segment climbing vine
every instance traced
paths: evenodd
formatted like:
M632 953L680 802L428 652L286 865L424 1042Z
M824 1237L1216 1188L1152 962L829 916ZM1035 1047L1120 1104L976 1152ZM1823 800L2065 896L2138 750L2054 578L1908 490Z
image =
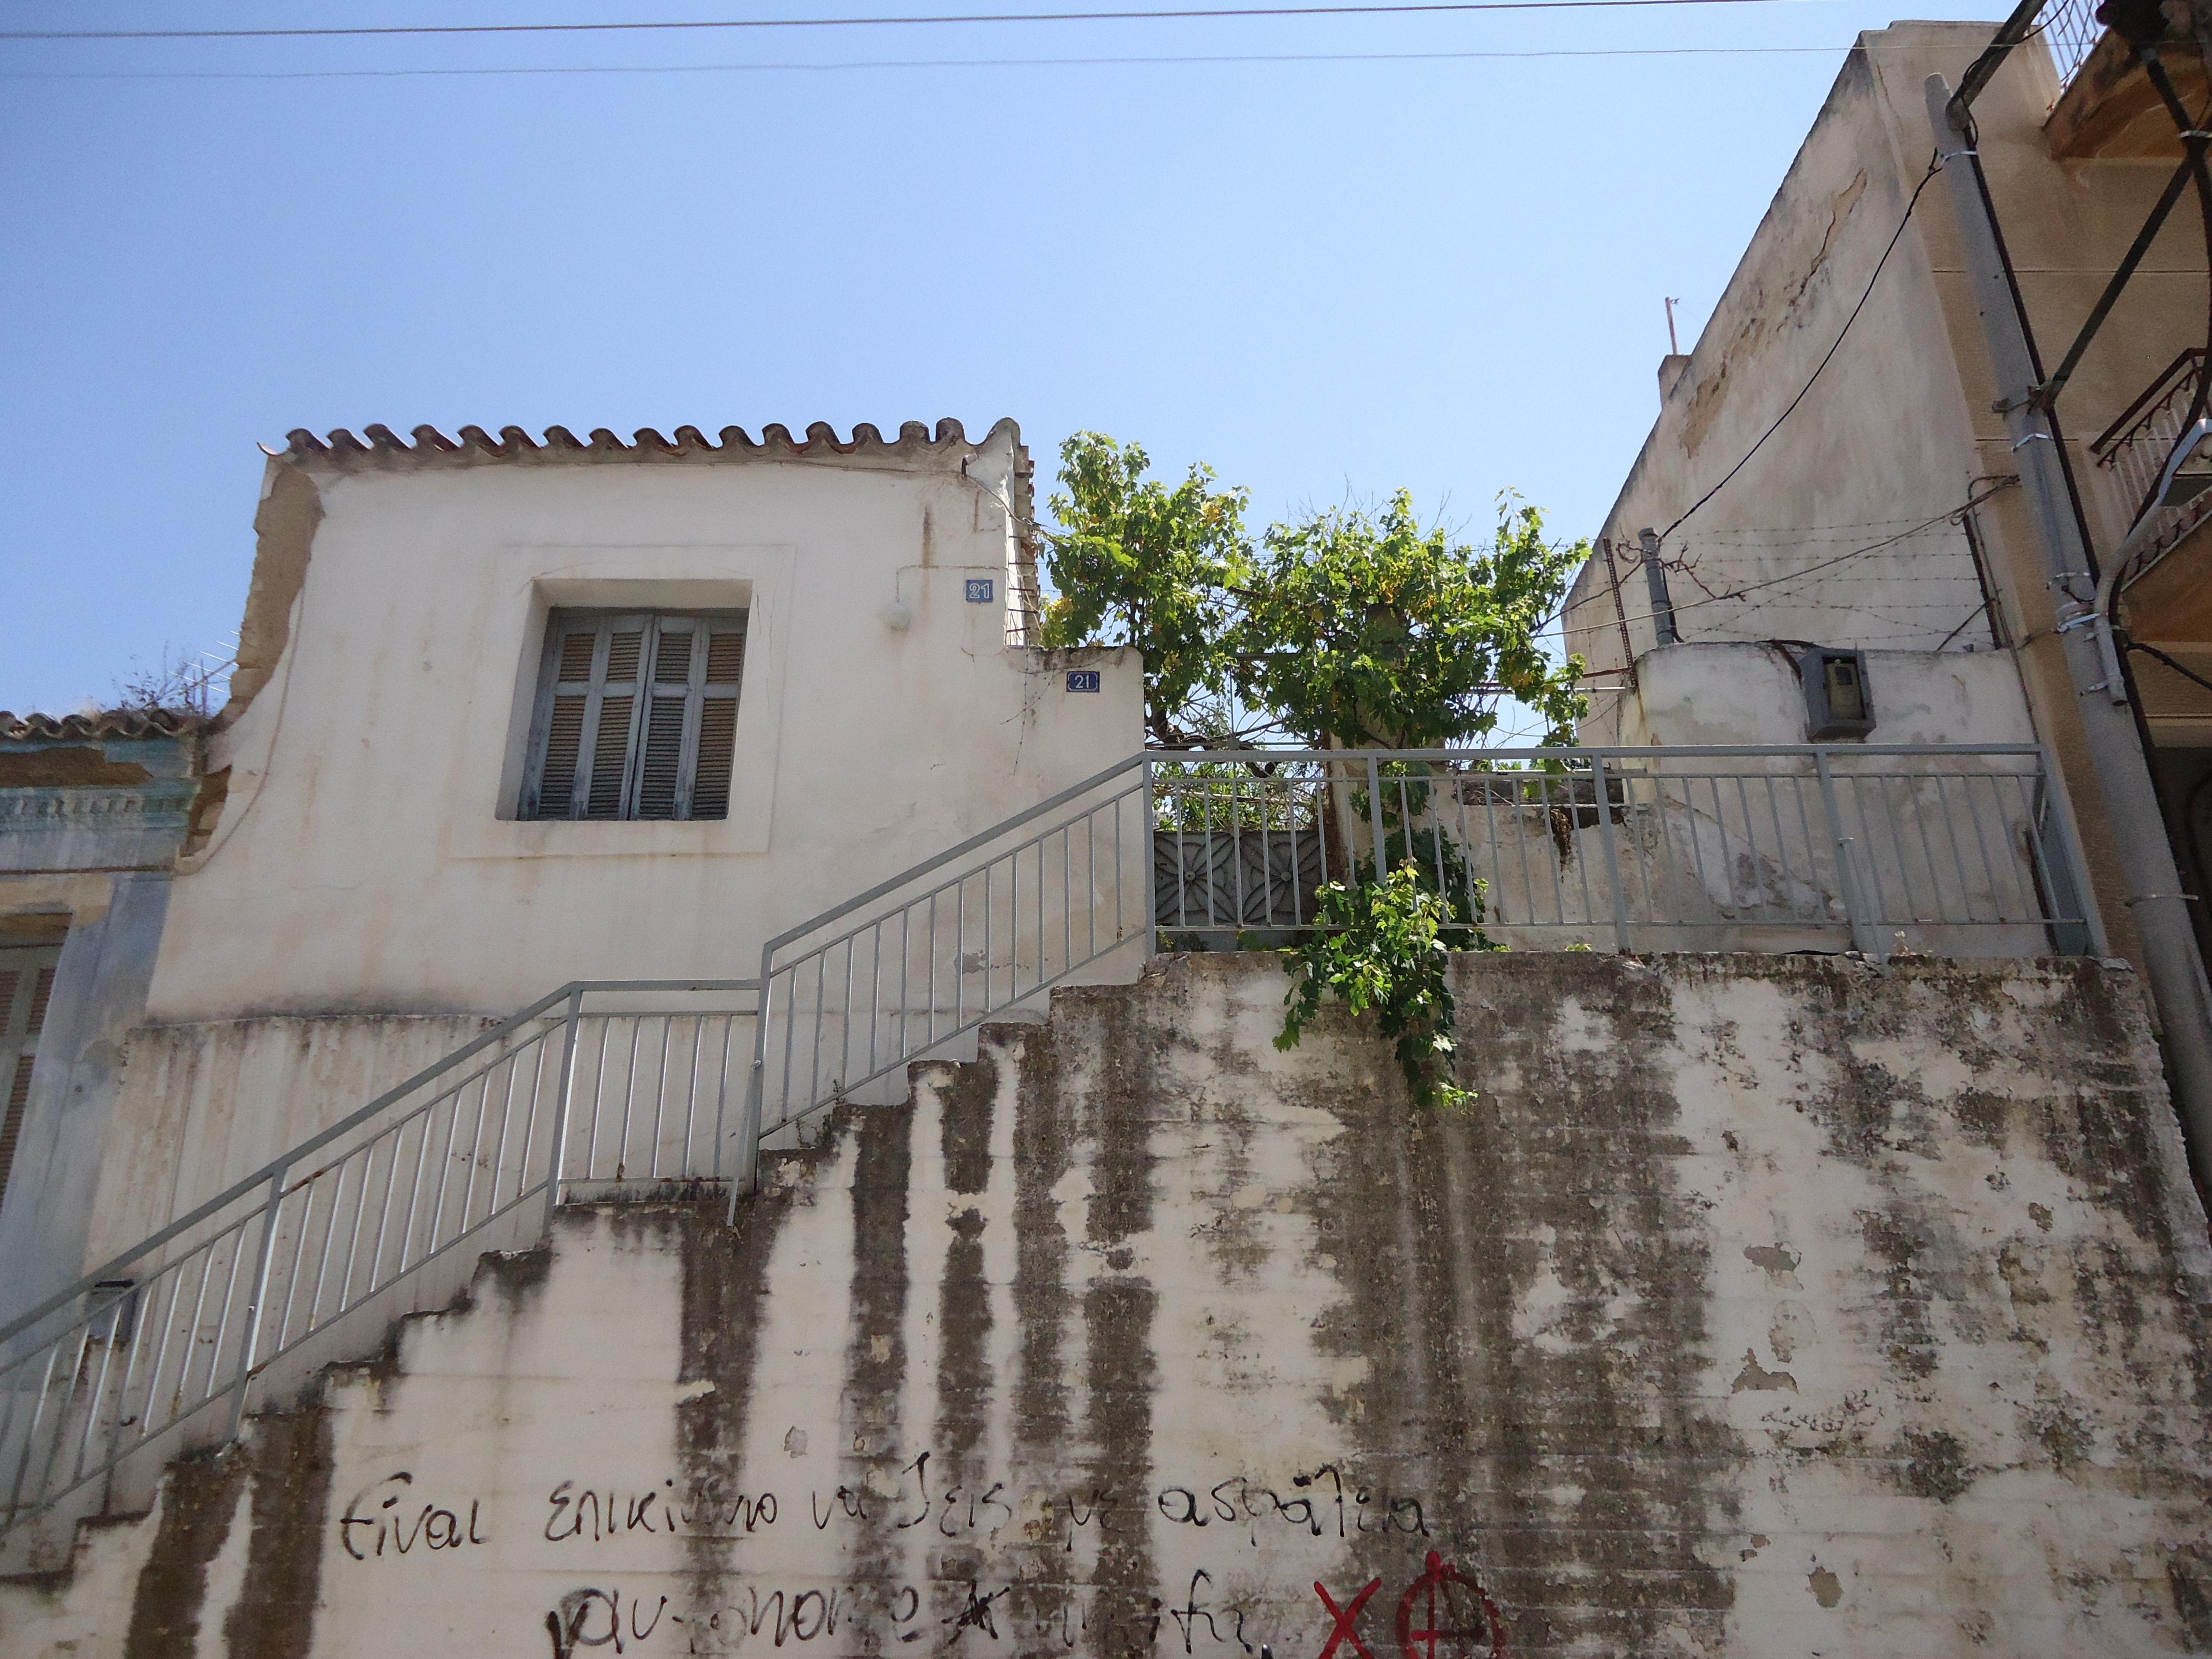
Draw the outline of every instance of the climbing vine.
M1497 949L1479 930L1484 884L1477 880L1463 888L1457 905L1425 887L1417 867L1408 860L1382 879L1327 884L1317 890L1316 927L1304 942L1281 952L1294 982L1285 997L1286 1019L1274 1045L1284 1051L1297 1045L1327 994L1334 993L1356 1017L1373 1010L1381 1035L1391 1043L1413 1100L1421 1106L1458 1105L1472 1095L1449 1082L1449 1061L1455 1050L1455 1005L1448 984L1449 935L1472 935L1462 942L1480 949Z

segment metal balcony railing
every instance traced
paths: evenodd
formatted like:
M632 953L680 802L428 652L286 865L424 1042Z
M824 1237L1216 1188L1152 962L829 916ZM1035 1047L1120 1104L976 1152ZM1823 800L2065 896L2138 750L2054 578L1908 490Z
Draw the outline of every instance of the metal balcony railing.
M2039 24L2057 68L2061 96L2106 32L2094 15L2100 0L2053 0L2039 13Z
M1378 843L1389 866L1413 860L1432 890L1455 898L1471 933L1521 949L1715 950L1896 949L1955 955L2081 954L2093 948L2064 805L2039 746L1846 745L1270 754L1259 770L1229 751L1155 765L1152 793L1160 823L1152 914L1163 932L1203 945L1276 944L1315 924L1318 886L1371 872Z
M379 1346L400 1313L447 1305L483 1251L537 1242L561 1203L751 1188L760 1152L831 1104L903 1098L906 1066L1083 976L1126 975L1160 946L1283 944L1314 927L1320 887L1411 858L1491 940L1522 948L1892 951L2021 956L2100 951L2063 795L2039 747L1824 746L1456 751L1237 751L1135 755L767 942L755 980L574 983L550 994L102 1266L0 1332L0 1534L76 1495L86 1503L119 1466L234 1436L251 1402Z
M2184 350L2089 447L2112 495L2123 524L2132 528L2180 440L2204 373L2204 351L2200 348ZM2135 558L2138 567L2146 567L2172 548L2212 513L2212 493L2177 507L2156 507L2157 526Z

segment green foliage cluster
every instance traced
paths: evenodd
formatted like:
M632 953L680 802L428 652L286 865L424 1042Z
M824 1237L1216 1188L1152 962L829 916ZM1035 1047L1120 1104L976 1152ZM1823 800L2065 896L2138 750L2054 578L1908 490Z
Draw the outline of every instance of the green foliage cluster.
M1048 568L1057 592L1046 609L1043 628L1048 646L1077 646L1118 631L1108 642L1139 646L1145 660L1147 732L1154 744L1184 746L1205 735L1187 722L1220 705L1232 690L1232 661L1222 647L1231 629L1236 594L1250 576L1251 552L1243 522L1248 492L1212 489L1212 470L1195 465L1176 489L1147 477L1149 457L1137 444L1123 447L1103 434L1079 432L1062 445L1062 487L1047 503L1060 526L1047 535Z
M1175 488L1148 476L1149 459L1141 447L1085 431L1066 440L1044 544L1054 597L1045 611L1045 643L1134 645L1145 657L1147 734L1161 747L1235 746L1277 732L1316 746L1420 748L1471 742L1495 729L1502 698L1515 697L1545 719L1547 743L1568 743L1585 703L1576 690L1581 659L1551 662L1537 642L1589 545L1547 544L1538 509L1502 496L1496 534L1487 550L1456 543L1443 527L1422 528L1407 492L1399 490L1379 514L1337 507L1267 528L1256 548L1243 526L1249 493L1216 488L1212 470L1195 465Z
M1451 908L1441 896L1424 889L1418 869L1410 860L1390 871L1383 880L1327 884L1318 894L1318 928L1305 942L1282 953L1294 982L1285 998L1285 1023L1274 1045L1284 1051L1297 1046L1328 993L1339 997L1355 1016L1373 1011L1382 1036L1390 1042L1413 1098L1419 1105L1455 1105L1471 1097L1446 1079L1449 1057L1455 1051L1455 1006L1447 981Z
M1469 744L1497 728L1503 698L1516 698L1545 721L1547 744L1568 745L1586 703L1576 689L1582 659L1549 660L1537 642L1589 547L1547 542L1540 512L1509 495L1500 497L1496 532L1487 549L1458 544L1443 526L1423 528L1404 489L1378 512L1337 507L1267 528L1256 548L1243 526L1248 492L1217 488L1212 470L1195 465L1176 487L1151 477L1143 448L1085 431L1065 441L1045 555L1055 595L1045 611L1045 643L1133 645L1144 656L1146 732L1158 747L1233 749L1276 732L1321 749L1429 749ZM1444 974L1450 947L1493 949L1480 931L1484 888L1439 830L1422 826L1431 785L1396 782L1379 806L1387 876L1366 867L1317 891L1315 927L1284 956L1293 981L1279 1048L1295 1046L1327 994L1340 997L1356 1015L1373 1011L1418 1102L1448 1104L1467 1097L1440 1074L1454 1048L1455 1009ZM1160 808L1163 828L1267 827L1267 798L1207 787L1241 769L1208 762L1177 769ZM1327 817L1325 783L1311 793L1316 823ZM1352 790L1353 811L1369 812L1364 790Z
M1332 509L1297 526L1274 526L1266 533L1267 562L1247 602L1245 623L1250 650L1240 684L1257 703L1279 710L1290 731L1310 744L1358 748L1443 748L1479 738L1496 727L1500 689L1546 717L1548 742L1568 742L1584 702L1573 690L1580 663L1551 664L1535 643L1588 546L1554 549L1544 541L1540 512L1504 501L1491 552L1454 544L1442 527L1421 530L1408 492L1400 489L1376 518L1359 510Z

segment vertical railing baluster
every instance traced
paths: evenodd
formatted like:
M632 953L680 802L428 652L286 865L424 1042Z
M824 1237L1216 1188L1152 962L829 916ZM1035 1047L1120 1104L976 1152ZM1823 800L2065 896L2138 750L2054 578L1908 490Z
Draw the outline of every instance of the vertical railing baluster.
M738 1200L757 1187L758 1149L765 1109L765 1069L774 1004L773 950L763 946L760 962L756 1007L754 1053L749 1069L745 1097L740 1120L737 1161L733 1166L725 1221L734 1225Z
M252 1372L258 1358L261 1310L265 1300L288 1164L279 1164L270 1177L270 1193L263 1217L252 1288L245 1312L245 1330L237 1366L228 1438L236 1438L245 1417Z
M1387 845L1383 826L1380 765L1379 757L1371 751L1367 757L1367 768L1371 842L1372 877L1378 882L1384 878Z
M1875 955L1869 918L1864 915L1853 868L1852 839L1844 833L1844 824L1836 797L1834 781L1829 757L1825 750L1816 750L1814 757L1829 836L1835 850L1839 891L1850 924L1854 946L1862 955Z
M582 992L580 988L571 991L565 1018L562 1056L550 1145L542 1235L549 1239L561 1199L572 1106L574 1062Z
M1142 825L1145 830L1145 920L1147 961L1158 955L1156 848L1158 841L1157 763L1147 758L1142 767L1144 787ZM1119 894L1124 881L1121 872L1125 860L1121 831L1122 814L1117 811L1115 819L1115 851L1117 924L1121 920ZM1181 853L1177 845L1178 884L1180 889Z
M1598 750L1592 755L1593 788L1618 952L1624 956L1633 954L1626 898L1623 885L1609 801L1609 786L1603 752Z

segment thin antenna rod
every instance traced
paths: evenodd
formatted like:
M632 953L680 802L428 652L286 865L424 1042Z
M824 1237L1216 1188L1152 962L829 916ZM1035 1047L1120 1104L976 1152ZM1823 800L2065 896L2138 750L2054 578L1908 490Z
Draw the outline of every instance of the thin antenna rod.
M1665 300L1671 355L1680 355L1677 336L1674 308L1680 301L1676 297Z

